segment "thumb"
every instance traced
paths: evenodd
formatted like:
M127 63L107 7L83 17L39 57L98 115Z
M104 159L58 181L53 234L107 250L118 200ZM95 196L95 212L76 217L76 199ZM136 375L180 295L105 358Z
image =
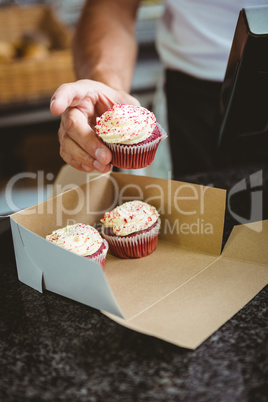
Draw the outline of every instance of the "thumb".
M59 115L63 114L66 109L72 104L72 101L69 87L65 84L63 84L55 91L51 99L50 104L50 110L52 114L56 116Z
M63 113L69 107L74 107L78 105L87 95L87 86L85 83L89 80L82 80L74 82L62 84L54 93L51 99L50 106L51 113L54 115L59 115Z

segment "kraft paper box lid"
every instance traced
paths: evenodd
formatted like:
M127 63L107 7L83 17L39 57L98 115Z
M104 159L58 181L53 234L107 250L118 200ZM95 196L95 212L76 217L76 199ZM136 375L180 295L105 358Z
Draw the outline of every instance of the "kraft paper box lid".
M176 345L193 349L199 345L238 311L268 283L268 254L265 246L268 236L268 221L235 227L221 255L226 195L224 190L168 180L117 173L110 173L103 175L90 175L90 181L85 184L64 192L46 201L11 216L11 224L19 279L24 283L40 291L46 289L98 309L115 321L133 330L165 340ZM53 230L75 222L84 222L97 227L104 212L130 199L141 199L155 206L161 214L161 228L157 250L149 256L139 259L120 259L108 254L104 273L100 265L61 248L45 240L45 236ZM73 177L69 176L69 183L75 182L75 173Z

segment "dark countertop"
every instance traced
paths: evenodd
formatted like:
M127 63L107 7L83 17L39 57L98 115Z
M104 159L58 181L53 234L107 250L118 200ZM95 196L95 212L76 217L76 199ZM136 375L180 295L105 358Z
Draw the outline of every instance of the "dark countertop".
M47 291L41 294L18 281L11 235L10 231L6 231L0 237L1 244L0 285L0 401L69 401L181 401L194 402L267 401L268 389L268 285L258 295L200 346L194 351L180 348L157 339L140 334L120 326L96 310ZM263 218L268 219L268 170L267 165L253 166L240 168L185 178L187 180L229 189L244 178L249 187L249 175L261 171L261 184L258 188L263 194ZM251 188L233 196L232 209L246 217L250 203L250 191L255 189ZM235 221L231 213L227 210L224 237L225 242Z

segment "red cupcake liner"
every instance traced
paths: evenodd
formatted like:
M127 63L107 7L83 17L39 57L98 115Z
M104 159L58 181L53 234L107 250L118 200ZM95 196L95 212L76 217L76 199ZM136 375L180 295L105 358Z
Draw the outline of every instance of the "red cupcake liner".
M156 226L155 224L152 229L147 231L140 234L133 235L129 236L118 236L114 235L110 236L104 233L104 230L102 230L102 236L106 239L109 244L109 249L112 254L118 257L123 258L139 258L147 256L154 252L157 247L159 230L160 228L160 218Z
M93 261L98 263L102 265L103 270L105 269L105 265L107 253L109 248L109 246L106 240L104 239L103 238L103 243L104 247L100 247L100 252L99 250L95 253L93 255L85 256L87 258Z
M157 123L157 129L159 130L159 134L156 138L151 141L149 136L149 141L147 140L139 144L127 144L105 143L112 153L112 159L111 164L119 168L128 169L138 169L143 168L151 164L154 160L157 149L161 141L167 137L167 135L163 128Z

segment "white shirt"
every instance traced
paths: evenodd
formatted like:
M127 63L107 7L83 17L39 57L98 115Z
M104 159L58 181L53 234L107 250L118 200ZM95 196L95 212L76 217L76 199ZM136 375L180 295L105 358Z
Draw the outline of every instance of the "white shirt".
M156 39L157 48L161 58L165 67L172 69L181 71L199 78L216 81L223 81L233 38L240 10L244 8L263 5L268 5L268 0L166 0L166 7L163 17L158 25Z

